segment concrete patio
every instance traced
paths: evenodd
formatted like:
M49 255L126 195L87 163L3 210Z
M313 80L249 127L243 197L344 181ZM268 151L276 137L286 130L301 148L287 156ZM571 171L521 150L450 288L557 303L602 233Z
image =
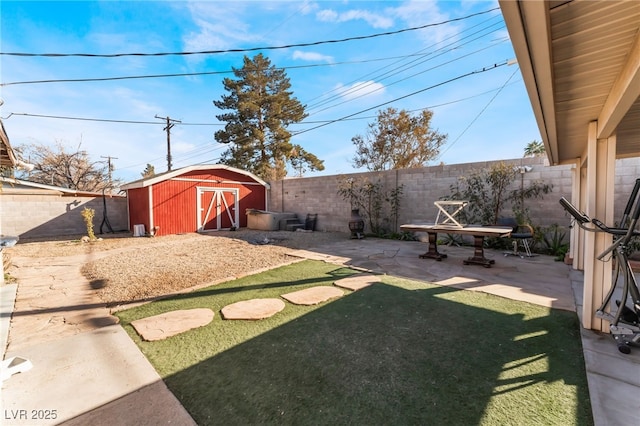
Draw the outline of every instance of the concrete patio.
M169 391L155 371L119 325L95 319L109 317L108 310L87 302L85 313L75 305L73 316L81 323L83 318L93 326L74 335L24 342L15 351L10 347L5 357L22 356L33 362L33 369L2 382L2 397L4 412L3 425L31 424L33 420L22 416L29 416L32 410L56 410L56 419L39 419L38 424L181 424L193 424L193 420ZM418 258L428 248L425 243L372 239L346 240L340 243L303 250L292 250L290 254L303 258L316 259L374 272L427 281L469 290L485 292L554 308L580 312L582 293L582 274L548 256L536 256L531 258L505 257L502 251L485 250L485 256L496 261L490 269L475 265L463 265L463 260L474 254L471 247L440 246L439 250L449 256L441 261ZM625 425L637 423L637 414L640 410L640 348L634 349L630 356L619 353L611 337L583 329L582 340L595 425ZM1 320L4 349L15 296L15 286L3 286ZM67 281L83 279L62 268L61 272ZM36 275L19 285L36 285L44 280Z

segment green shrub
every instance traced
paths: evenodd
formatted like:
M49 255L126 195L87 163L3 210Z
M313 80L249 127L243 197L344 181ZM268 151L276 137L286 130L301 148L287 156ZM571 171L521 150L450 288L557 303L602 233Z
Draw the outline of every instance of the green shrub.
M546 253L556 257L557 260L563 260L569 248L569 244L565 240L566 236L566 232L563 228L556 224L554 224L546 228L541 228L539 234L544 245L544 249Z
M366 178L341 178L338 184L338 193L345 201L349 201L352 209L358 209L365 222L369 227L369 233L377 237L386 238L388 234L396 232L398 225L397 220L399 208L403 193L403 185L397 186L393 189L389 191L385 190L384 185L379 181L373 182Z

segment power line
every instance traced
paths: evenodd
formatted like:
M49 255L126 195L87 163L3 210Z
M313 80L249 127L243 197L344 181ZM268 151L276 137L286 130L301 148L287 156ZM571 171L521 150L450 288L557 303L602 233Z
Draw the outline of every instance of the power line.
M12 112L6 117L2 117L3 121L15 116L20 116L38 118L84 121L113 123L120 124L138 124L159 126L166 124L157 122L113 119L109 119L82 117L61 116L41 114L21 113ZM502 90L503 86L502 87L485 91L475 95L462 98L439 104L429 106L407 111L412 112L421 111L425 109L432 109L461 102L490 93L497 90ZM180 122L180 126L211 126L224 127L225 123L200 123ZM335 122L331 119L329 120L307 120L297 123L292 123L292 125L317 124ZM365 116L354 118L346 118L341 121L351 121L375 118L377 116Z
M376 118L375 116L369 116L354 118L354 116L385 105L414 95L468 76L489 71L510 63L506 62L488 67L468 73L409 94L393 100L349 115L338 119L323 121L305 122L306 124L317 123L321 123L320 125L297 132L292 132L292 137L336 122ZM440 107L463 101L489 93L498 90L492 99L493 100L505 86L506 87L513 76L513 74L500 88L487 91L471 96L457 100L427 107L408 111L413 112ZM227 147L224 145L209 147L198 147L179 160L179 163L206 153L212 152ZM218 161L220 157L210 159L201 161L195 164L204 164L213 161ZM143 165L147 163L142 163L123 167L119 169L128 169ZM488 104L483 110L484 112ZM155 160L161 159L157 157Z
M439 64L397 80L390 82L383 87L387 88L417 76L463 59L479 52L492 48L494 46L488 46L483 48L462 56ZM377 89L369 91L357 96L352 97L347 101L339 102L321 109L317 109L323 103L320 103L316 106L316 110L312 113L314 114L339 106L345 103L371 94L382 89L377 87ZM375 80L375 84L381 82L400 73L401 72L395 72L385 76L379 76L382 78ZM374 83L370 84L356 87L356 92ZM401 71L406 71L415 66L416 65L406 68ZM332 98L339 97L337 95ZM328 102L334 99L329 99ZM421 63L427 60L419 62Z
M326 121L319 125L311 128L292 133L293 136L308 132L325 126L331 124L342 121L352 120L354 116L386 105L415 95L451 82L474 75L490 71L509 64L509 60L504 62L490 66L458 76L448 80L408 94L394 99L343 117L333 120ZM457 139L454 143L462 136L488 107L492 102L507 85L516 73L517 68L498 90L491 99ZM217 158L197 163L202 164L220 159L218 156ZM447 105L455 102L449 102L437 106ZM211 150L221 149L221 145ZM424 109L408 111L410 112L418 111ZM488 91L481 94L490 93ZM462 100L471 98L469 97Z
M469 72L439 83L410 93L394 99L360 111L355 113L353 113L317 126L312 127L295 133L294 136L314 130L336 122L339 122L354 116L395 102L415 95L452 82L469 76L486 72L508 64L508 60L504 62L487 67L480 70Z
M191 150L182 153L182 155L174 162L179 163L183 163L187 160L193 158L224 148L225 146L206 145L204 146L200 146ZM143 166L147 164L162 160L165 157L156 157L141 163L127 165L119 167L119 170L126 169L131 169Z
M292 132L292 136L294 136L314 130L336 122L377 118L374 116L369 116L354 118L354 116L385 105L414 95L468 76L489 71L510 63L507 61L502 63L471 72L420 90L379 105L363 110L338 119L323 121L315 121L295 124L302 124L321 123L320 125L297 132ZM500 88L487 91L471 96L457 100L427 107L408 111L413 112L445 106L487 94L497 90L497 92L473 121L475 121L489 105L506 86L515 74L515 71L504 84ZM177 161L181 163L189 159L197 157L207 153L213 152L227 147L225 145L211 146L203 146L193 149ZM131 169L149 163L145 162L137 164L120 167L119 169ZM222 157L216 157L198 162L195 164L204 164L218 160ZM151 160L151 162L161 159L160 157ZM471 127L472 122L467 128Z
M87 78L34 80L0 83L0 87L16 85L41 84L64 83L93 82L114 81L134 79L166 78L179 77L185 77L228 74L232 74L234 70L226 70L222 71L195 72L187 73L150 74L144 75L106 77ZM345 61L322 64L314 64L298 65L282 67L275 68L284 71L290 70L325 67L331 67L343 65L360 64L406 58L417 55L415 53L410 55L400 56L354 61Z
M442 24L433 24L369 36L363 36L340 40L331 40L306 44L282 46L269 48L235 49L226 51L166 53L154 54L130 54L106 55L85 55L98 57L125 56L156 56L165 55L219 53L228 52L238 52L265 49L280 49L289 47L308 46L377 37L379 36L396 34L401 32L414 30ZM321 124L321 125L295 133L291 136L303 133L334 123L342 121L359 120L371 118L371 116L354 117L368 111L442 85L474 73L469 74L455 78L381 104L338 119L323 121L311 121L294 124ZM31 82L20 82L0 84L0 86L15 84L26 84L52 82L97 81L130 79L137 78L152 78L186 76L222 74L227 74L234 71L211 71L205 72L176 74L157 74L145 76L114 77L87 79L46 80ZM143 121L98 119L75 117L48 116L33 114L11 113L10 115L21 115L34 117L68 119L72 120L99 121L128 124L148 124L158 125L163 123ZM386 60L398 58L408 58L412 56L419 56L418 60L424 58L437 52L437 51L421 55L415 54L411 55L358 61L286 67L282 69L291 69L333 66L354 63L361 63ZM225 147L221 145L211 150L201 147L191 152L200 151L196 154L188 153L187 158L208 153ZM483 12L443 22L444 23L457 21L497 10L497 7ZM180 125L207 126L224 126L224 124L204 123L180 123ZM395 71L399 68L395 68L386 73L399 74ZM61 54L58 56L76 56L76 54ZM27 56L48 56L37 54L28 54ZM10 55L4 53L0 53L0 55ZM85 56L79 53L77 56Z
M13 116L21 116L41 118L60 119L82 121L103 122L125 124L133 124L156 125L162 125L162 123L147 121L124 120L81 117L60 116L39 114L21 113L11 112L7 117L3 117L2 119L8 119ZM224 123L188 123L180 122L181 125L188 126L224 126Z
M91 118L79 117L59 116L51 115L35 114L25 113L16 113L12 112L7 116L2 119L8 119L14 116L21 116L42 118L59 119L72 120L81 121L104 122L126 124L138 124L155 125L159 125L163 123L144 121L123 120L107 119Z
M519 69L517 66L516 69L509 77L482 109L458 136L447 148L438 155L439 159L445 153L454 145L455 145L466 132L477 120L486 110L495 99L507 85Z
M231 74L235 71L231 70L224 70L222 71L210 71L183 73L151 74L125 76L103 77L88 78L64 79L29 80L0 83L0 87L4 87L18 85L45 84L64 83L99 82L140 79L165 78L186 77ZM421 54L416 53L407 55L378 58L354 61L345 61L326 63L299 65L294 65L274 68L280 70L287 71L303 69L342 66L342 65L365 64L367 63L406 59L415 56L425 56L426 54Z
M37 83L54 82L87 81L102 81L112 79L139 78L150 78L166 76L192 75L215 74L230 73L234 71L214 71L212 72L189 73L177 74L159 74L144 76L115 77L107 78L85 79L46 80L26 82L0 83L0 86L4 85ZM418 56L424 58L417 63L419 64L428 61L430 55L433 60L432 55L440 50L444 50L448 46L449 50L457 48L469 43L468 41L455 47L454 43L430 53L422 54L415 53L410 55L388 58L384 58L361 61L343 62L338 64L369 62L379 60L384 60L400 58L408 58L414 56ZM398 74L403 71L413 68L407 65L396 67L396 68L383 74L379 78L386 75L385 79ZM287 69L306 68L324 66L335 66L336 62L332 64L315 64L300 66L284 67L281 69ZM140 124L157 124L159 123L124 120L113 120L113 122ZM339 95L335 95L330 98L323 100L316 105L316 109L321 105L331 102L332 98L336 101ZM315 113L340 105L358 98L354 98L324 108L314 112ZM388 86L411 78L430 70L426 70L387 85ZM216 124L204 123L183 123L186 125L199 125L208 126ZM496 24L493 24L487 27L480 31L487 30ZM476 40L487 35L485 34L471 41ZM68 118L71 119L86 120L82 118ZM89 120L102 121L99 119L85 119ZM484 21L484 23L488 22L494 18ZM481 31L470 34L470 36L476 34ZM483 24L478 24L473 27L477 27ZM358 90L363 89L360 86ZM112 120L103 120L107 122ZM425 48L420 51L424 52ZM225 124L217 124L222 126ZM344 95L342 92L340 95ZM412 61L416 62L417 60Z
M487 35L485 34L468 41L462 41L468 38L475 35L481 31L484 31L500 23L494 23L480 30L466 36L459 40L457 35L448 37L441 41L424 48L410 55L400 57L393 63L368 73L345 84L348 86L359 81L363 81L367 79L374 80L378 82L407 70L449 52L460 48ZM315 109L334 100L352 92L362 90L362 85L355 88L353 87L345 92L339 89L334 89L326 94L336 93L327 99L322 100L308 106L311 109ZM454 37L455 41L438 48L431 52L426 51ZM494 18L489 18L483 22L475 25L463 31L463 33L471 30L492 20ZM418 57L407 63L403 64L401 63L413 56ZM382 73L382 71L394 66L395 68ZM320 98L326 95L320 95L310 101ZM497 30L492 30L490 34Z
M429 24L392 31L361 36L357 36L345 38L304 43L291 44L279 46L267 46L239 49L241 48L220 50L189 51L173 52L139 53L94 54L86 53L35 53L13 52L0 52L0 55L7 56L36 57L77 57L100 58L129 57L133 56L140 57L175 56L198 55L249 52L263 50L273 50L286 49L298 47L306 47L329 44L368 39L392 35L429 28L460 21L492 12L500 8L496 7L491 9L479 12L462 17L450 19L436 23Z
M375 118L375 116L367 116L355 118L355 116L426 91L452 82L472 75L486 72L508 64L508 60L475 71L469 72L411 93L360 111L335 119L324 121L311 121L294 124L309 124L320 123L319 125L296 132L292 132L291 136L294 136L314 130L337 122ZM41 118L47 118L77 120L107 122L117 123L158 125L163 123L142 121L99 119L84 118L22 113L11 113L7 118L16 115ZM184 158L179 161L181 161L223 148L223 145L211 147L200 147L193 150ZM491 92L497 89L493 89L476 95L457 100L415 110L409 111L410 112L434 108L459 102ZM174 120L182 125L206 125L221 126L225 124L205 123L184 123ZM498 89L498 93L491 99L493 100L508 83L515 73ZM139 165L129 165L119 169L129 169ZM168 117L157 117L155 118L167 119L172 120ZM487 105L478 116L489 106ZM468 129L473 122L466 128Z
M0 83L0 87L16 85L37 84L64 83L87 82L116 81L121 80L138 79L163 78L193 76L227 74L234 72L232 71L215 71L211 72L178 73L164 74L156 74L129 76L107 77L89 78L67 79L55 79L41 80L21 81L4 83Z

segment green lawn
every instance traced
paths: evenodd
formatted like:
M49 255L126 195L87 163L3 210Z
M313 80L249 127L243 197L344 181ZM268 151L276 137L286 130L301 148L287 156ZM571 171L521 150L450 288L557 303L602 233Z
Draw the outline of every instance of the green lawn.
M318 285L326 285L357 272L321 262L305 261L117 313L122 324L199 425L309 424L418 425L593 425L579 331L577 314L476 292L458 290L420 282L384 276L382 282L356 292L345 291L344 297L312 307L296 306L287 302L284 310L269 319L258 321L223 321L219 309L230 303L253 298L276 297L285 293ZM143 342L129 324L133 320L173 310L206 307L213 309L217 317L207 326L158 342Z

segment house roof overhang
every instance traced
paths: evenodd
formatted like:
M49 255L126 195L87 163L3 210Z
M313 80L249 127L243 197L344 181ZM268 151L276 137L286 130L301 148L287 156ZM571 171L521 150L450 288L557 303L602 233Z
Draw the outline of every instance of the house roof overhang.
M0 187L2 187L2 193L7 194L35 194L33 193L65 196L72 197L100 197L105 196L109 198L123 198L124 195L104 193L100 192L82 191L56 186L49 185L13 178L0 176Z
M9 140L3 124L0 119L0 167L7 167L12 168L16 166L17 160L11 147Z
M601 139L616 135L616 154L618 158L640 156L640 2L635 0L619 1L526 1L498 0L513 45L533 110L550 163L555 164L574 162L579 158L585 159L589 123L597 121L597 137Z

